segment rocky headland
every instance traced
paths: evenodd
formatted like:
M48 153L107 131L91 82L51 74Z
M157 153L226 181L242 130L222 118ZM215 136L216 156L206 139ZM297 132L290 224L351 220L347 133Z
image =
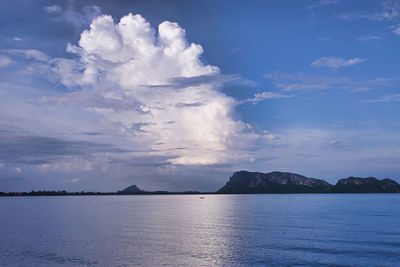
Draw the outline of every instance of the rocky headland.
M352 177L341 179L334 185L331 184L321 179L310 178L298 174L286 172L280 172L276 171L268 173L241 171L234 173L225 185L217 191L217 193L224 194L241 194L264 193L400 193L400 185L395 181L389 178L381 180L372 177L366 178L360 178Z

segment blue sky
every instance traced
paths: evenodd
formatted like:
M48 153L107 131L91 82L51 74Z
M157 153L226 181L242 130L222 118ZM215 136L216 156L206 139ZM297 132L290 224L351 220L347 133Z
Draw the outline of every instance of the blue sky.
M349 176L367 176L399 178L400 164L399 78L400 4L399 0L353 1L327 0L303 1L215 1L17 1L0 2L0 191L15 191L49 189L115 191L133 183L146 190L197 190L212 191L223 185L233 172L242 169L267 172L275 170L295 172L335 183L337 179Z

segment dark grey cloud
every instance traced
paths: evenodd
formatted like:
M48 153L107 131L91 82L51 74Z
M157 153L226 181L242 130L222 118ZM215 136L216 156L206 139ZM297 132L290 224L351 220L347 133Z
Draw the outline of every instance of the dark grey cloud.
M48 158L38 159L30 158L32 159L28 159L24 158L26 159L20 159L16 160L13 162L11 162L16 164L31 165L36 165L49 164L55 162L55 159Z
M308 154L298 153L295 155L298 157L307 159L315 157L316 156L312 154Z
M39 136L18 136L14 137L6 136L2 136L0 140L0 161L6 162L26 164L37 165L53 162L58 160L64 156L70 156L79 155L90 156L91 154L104 152L115 153L126 153L128 150L121 149L109 144L96 143L85 141L69 141L51 137Z
M215 74L209 75L203 75L191 77L178 77L170 79L171 84L172 84L180 88L188 87L193 86L198 86L204 84L220 83L224 83L240 79L240 76L236 74L232 75Z
M199 102L189 103L185 103L179 102L181 103L177 103L175 106L179 108L190 107L197 107L205 105L206 104Z
M106 163L111 164L123 164L127 166L128 167L139 167L143 168L156 167L160 167L162 166L173 165L167 160L171 158L170 157L154 155L155 156L149 156L147 155L141 156L133 155L135 156L131 156L128 158L118 158L120 159L115 158L111 159Z
M82 132L82 134L92 136L101 135L104 133L98 132Z
M85 90L81 91L67 94L61 97L43 97L38 100L31 100L32 103L39 104L50 104L64 106L79 106L91 108L98 108L111 109L115 111L124 111L133 110L142 113L148 113L148 111L144 111L141 107L143 105L134 98L124 99L105 98L99 91L98 93Z
M169 80L169 84L151 85L141 85L150 88L159 88L172 89L176 90L181 89L188 87L198 86L206 84L221 84L229 82L236 81L241 79L240 75L235 74L231 75L217 74L208 74L204 75L189 77L176 77Z

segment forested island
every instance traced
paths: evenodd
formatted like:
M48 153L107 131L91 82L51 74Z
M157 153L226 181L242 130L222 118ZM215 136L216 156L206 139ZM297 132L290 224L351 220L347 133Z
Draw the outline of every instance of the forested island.
M324 180L306 177L298 174L278 171L268 173L241 171L234 173L226 184L216 192L222 194L240 194L263 193L400 193L400 185L395 181L388 178L381 180L371 177L365 178L351 177L340 179L334 186Z

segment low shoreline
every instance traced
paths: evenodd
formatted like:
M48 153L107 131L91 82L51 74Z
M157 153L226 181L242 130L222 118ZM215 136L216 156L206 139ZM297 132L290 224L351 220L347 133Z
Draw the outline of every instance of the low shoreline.
M123 194L117 193L86 192L82 193L78 192L68 192L64 194L44 193L39 194L37 193L34 194L25 192L14 192L6 193L0 192L0 197L26 197L57 196L136 196L159 195L300 195L323 195L346 194L400 194L395 192L339 192L341 193L333 192L328 192L310 193L312 192L304 193L229 193L207 192L148 192Z
M322 179L309 178L295 173L283 172L276 171L268 173L252 172L242 170L234 173L222 188L213 192L186 191L178 192L173 192L160 190L156 191L147 191L139 189L136 185L131 185L120 191L112 192L87 192L83 191L77 192L68 192L65 190L43 190L27 192L7 192L9 193L0 192L0 197L31 196L82 196L105 195L185 195L238 194L357 194L368 193L366 194L380 193L384 194L391 193L400 193L400 185L395 180L388 178L380 180L373 177L362 178L350 176L351 177L341 179L334 185Z

